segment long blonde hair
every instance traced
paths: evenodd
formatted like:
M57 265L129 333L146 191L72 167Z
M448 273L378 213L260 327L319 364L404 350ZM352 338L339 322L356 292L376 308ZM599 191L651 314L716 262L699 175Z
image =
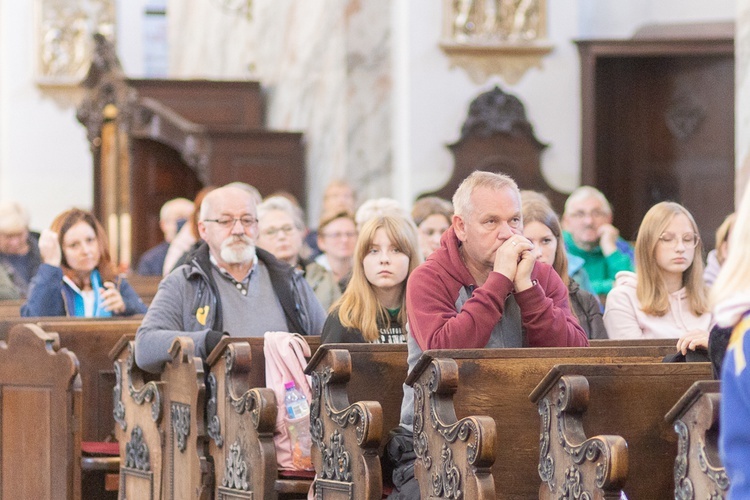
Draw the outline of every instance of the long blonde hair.
M711 303L714 307L718 304L738 294L750 293L750 258L743 247L750 239L750 189L746 188L738 210L736 219L732 228L732 234L729 240L729 250L728 255L711 289Z
M697 226L690 212L680 204L672 202L660 202L652 207L645 215L640 226L635 246L635 258L638 277L637 281L636 294L644 313L655 316L664 316L669 310L669 294L663 275L663 271L658 265L656 259L656 248L664 231L675 216L682 214L689 220L694 232L698 234ZM702 315L709 310L706 288L703 280L702 241L699 237L692 263L682 274L682 283L686 290L690 308L695 315Z
M359 330L367 342L373 342L379 338L378 319L383 324L390 323L390 315L384 306L378 301L372 286L367 279L364 270L363 261L372 245L377 229L384 229L391 243L409 258L409 269L406 277L402 283L401 304L397 318L401 325L405 325L407 320L405 296L406 283L413 270L421 263L422 259L413 222L403 217L393 216L381 216L370 220L364 224L359 234L354 255L354 262L351 279L345 291L338 301L332 305L331 310L338 308L338 315L342 326Z

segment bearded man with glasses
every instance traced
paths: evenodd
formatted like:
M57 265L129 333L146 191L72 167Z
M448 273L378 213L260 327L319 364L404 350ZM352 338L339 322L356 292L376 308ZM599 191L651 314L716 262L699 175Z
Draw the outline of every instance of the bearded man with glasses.
M193 254L188 263L177 268L163 280L136 335L136 363L144 370L159 373L170 358L168 350L176 336L190 336L193 340L198 354L205 360L224 335L243 336L263 336L266 331L286 331L309 335L320 335L326 316L314 293L301 275L266 251L256 247L258 223L255 200L248 191L234 186L225 186L208 193L201 206L198 227L203 243Z

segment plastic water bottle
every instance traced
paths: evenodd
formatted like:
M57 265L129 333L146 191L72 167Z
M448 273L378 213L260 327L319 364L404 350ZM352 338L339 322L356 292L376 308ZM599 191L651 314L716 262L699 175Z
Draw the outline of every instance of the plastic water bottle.
M286 391L284 401L287 414L288 426L292 448L292 461L295 468L299 470L308 469L312 469L311 454L311 438L309 428L309 405L304 394L297 390L294 381L285 382L285 387Z

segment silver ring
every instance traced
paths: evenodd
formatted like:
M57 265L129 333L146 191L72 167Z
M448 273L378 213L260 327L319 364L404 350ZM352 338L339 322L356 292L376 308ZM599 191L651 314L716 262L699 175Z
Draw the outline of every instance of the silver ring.
M517 245L517 242L516 241L512 241L512 245L515 246Z

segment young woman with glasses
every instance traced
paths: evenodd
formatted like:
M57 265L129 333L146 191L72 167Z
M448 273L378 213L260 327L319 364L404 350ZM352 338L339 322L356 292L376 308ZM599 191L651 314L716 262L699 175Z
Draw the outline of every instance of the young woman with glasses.
M625 272L619 273L614 287L607 297L604 318L604 322L610 339L677 338L677 349L683 354L698 348L706 348L711 321L706 289L703 279L702 245L694 218L683 206L672 202L661 202L651 208L646 214L641 224L636 241L635 254L637 275Z

